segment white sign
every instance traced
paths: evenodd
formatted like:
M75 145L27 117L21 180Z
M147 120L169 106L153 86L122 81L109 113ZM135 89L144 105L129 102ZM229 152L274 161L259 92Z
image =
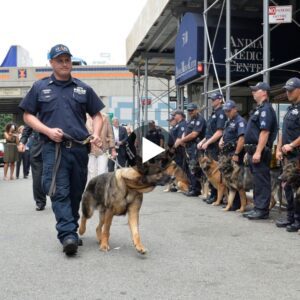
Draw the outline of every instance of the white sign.
M289 6L269 6L269 24L286 23L291 23L292 21L292 5L287 5Z

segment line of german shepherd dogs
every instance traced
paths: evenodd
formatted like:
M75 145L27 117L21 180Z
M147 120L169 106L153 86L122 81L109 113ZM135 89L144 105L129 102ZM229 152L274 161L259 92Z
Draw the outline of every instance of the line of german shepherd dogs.
M109 243L110 229L112 222L114 216L124 215L128 214L128 222L130 229L133 243L138 253L145 254L147 250L142 243L139 231L139 214L143 199L143 194L150 192L158 185L169 185L168 191L173 187L176 187L178 191L187 191L189 186L188 178L181 168L173 161L169 151L167 152L169 163L164 163L165 167L162 167L161 161L149 164L149 162L144 164L138 163L138 167L132 167L119 169L114 172L102 174L90 180L82 197L82 213L79 231L80 236L85 233L87 219L91 218L96 208L99 212L99 223L96 229L96 236L100 246L100 250L107 251L110 249ZM236 193L240 194L241 205L237 212L244 212L247 205L252 202L246 196L246 191L252 189L252 180L249 168L240 166L231 160L230 156L221 156L218 162L206 155L202 154L198 159L200 167L205 175L200 178L203 194L208 195L208 180L217 190L217 200L211 205L216 206L221 204L225 197L227 204L223 211L228 211L231 209ZM281 178L286 181L292 181L293 185L298 185L297 193L300 198L300 172L298 166L286 166L283 171ZM281 182L278 178L280 174L279 170L273 170L272 176L272 199L270 205L270 210L276 203L276 199L282 204L282 191Z

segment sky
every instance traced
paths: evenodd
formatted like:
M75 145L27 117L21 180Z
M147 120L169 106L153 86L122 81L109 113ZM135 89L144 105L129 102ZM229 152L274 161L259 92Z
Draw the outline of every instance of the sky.
M74 56L79 57L91 64L96 61L102 61L101 53L111 53L110 63L126 65L126 39L147 1L147 0L54 0L47 1L26 0L10 0L1 2L0 31L0 65L11 45L19 45L28 50L34 66L44 66L48 65L47 54L51 47L61 43L67 45Z

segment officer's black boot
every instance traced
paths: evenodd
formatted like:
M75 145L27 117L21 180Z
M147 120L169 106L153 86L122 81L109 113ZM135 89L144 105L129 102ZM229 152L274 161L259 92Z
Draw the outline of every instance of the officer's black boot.
M298 220L294 220L296 221L292 224L287 226L286 229L288 232L297 232L300 228L300 221Z
M294 212L292 211L288 211L287 214L287 216L278 218L276 221L276 226L280 228L286 227L294 223Z
M212 185L211 188L211 192L210 196L206 201L207 204L211 204L217 200L217 191Z

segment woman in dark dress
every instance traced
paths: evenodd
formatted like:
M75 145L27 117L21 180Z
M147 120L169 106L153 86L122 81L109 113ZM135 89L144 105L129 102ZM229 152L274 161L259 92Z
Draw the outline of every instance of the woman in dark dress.
M14 179L14 175L15 163L18 159L18 154L17 145L19 142L18 134L16 128L16 126L12 123L8 123L5 128L4 137L6 141L4 148L4 180ZM7 175L9 165L10 167L10 179Z

